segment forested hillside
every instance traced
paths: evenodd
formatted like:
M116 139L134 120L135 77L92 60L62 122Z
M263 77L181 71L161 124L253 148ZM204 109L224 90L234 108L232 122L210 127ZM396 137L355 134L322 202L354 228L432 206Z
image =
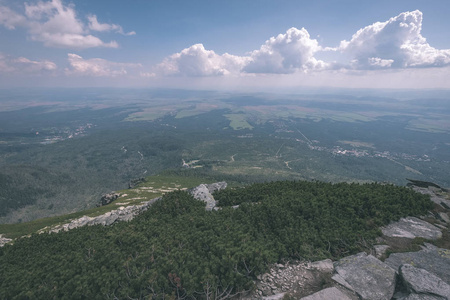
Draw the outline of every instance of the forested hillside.
M336 258L359 251L370 245L380 233L377 227L403 216L424 214L431 206L428 196L418 194L407 188L380 184L334 184L319 182L273 182L217 192L215 196L222 209L211 212L205 211L204 204L181 190L167 194L147 211L129 223L123 222L109 227L97 226L85 227L62 233L34 235L17 240L14 244L0 249L0 299L102 299L127 298L140 299L147 297L171 299L176 298L196 299L217 298L250 290L257 275L266 271L268 264L288 260Z

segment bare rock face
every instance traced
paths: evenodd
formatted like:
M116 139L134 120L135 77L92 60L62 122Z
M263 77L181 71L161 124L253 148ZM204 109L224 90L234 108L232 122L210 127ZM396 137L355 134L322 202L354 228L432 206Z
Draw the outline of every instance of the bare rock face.
M442 280L448 284L450 284L450 250L446 249L439 248L430 244L426 244L425 243L426 247L420 251L416 252L396 253L390 255L384 262L395 269L398 269L401 265L405 264L409 264L414 266L425 270L437 276Z
M3 237L0 233L0 247L2 247L6 244L12 241L13 240L5 237Z
M331 287L320 291L309 296L300 299L303 300L323 300L325 299L330 300L351 300L351 298L350 298L335 287Z
M400 221L392 223L382 229L383 234L389 237L397 237L408 238L413 239L417 237L434 240L442 237L442 233L439 228L427 222L414 217L408 217L406 218L402 218Z
M450 200L444 198L439 196L440 195L436 195L435 191L432 190L434 189L421 187L414 186L413 189L415 191L426 195L430 195L430 199L435 203L446 209L450 209Z
M429 297L424 299L429 299L433 297L437 297L439 299L450 299L450 285L445 282L441 279L435 275L423 269L417 268L408 264L400 266L399 271L400 277L407 289L411 294L417 294L418 296Z
M396 284L396 271L373 256L363 252L355 255L343 258L334 264L337 275L331 277L339 283L353 291L362 299L373 300L380 300L391 299L394 293Z
M211 211L215 208L216 204L216 202L212 194L213 193L218 190L224 189L228 186L226 182L217 182L219 183L207 184L202 184L190 190L189 191L189 192L194 198L198 200L203 201L206 203L206 209L207 211Z
M69 223L64 224L55 226L51 228L45 228L39 231L41 232L39 233L50 232L68 231L68 230L84 226L100 225L107 226L119 221L129 221L139 214L146 210L155 202L161 199L161 197L160 197L144 202L139 205L133 205L125 207L120 207L117 209L95 217L91 217L85 216L73 220Z

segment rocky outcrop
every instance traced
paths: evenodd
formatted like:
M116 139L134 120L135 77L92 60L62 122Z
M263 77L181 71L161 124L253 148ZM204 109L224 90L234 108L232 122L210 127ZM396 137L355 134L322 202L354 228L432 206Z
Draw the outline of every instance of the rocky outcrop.
M390 255L385 261L386 264L397 270L401 265L405 264L409 264L414 266L425 270L437 276L445 282L450 284L450 250L446 249L439 248L433 245L426 243L422 250L417 252L395 253Z
M396 271L373 256L363 252L355 255L343 258L334 264L336 274L332 277L336 282L353 291L362 299L378 300L391 299L394 293L396 284Z
M414 186L413 189L415 191L426 195L430 195L430 199L435 203L446 209L450 209L450 200L443 197L437 194L436 188L432 187L427 187L429 188Z
M120 207L117 209L98 216L92 217L84 216L80 218L72 220L70 223L54 226L50 228L45 228L39 231L39 233L50 232L68 231L68 230L84 226L100 225L107 226L111 225L116 222L121 221L131 221L134 217L147 210L152 204L161 199L160 197L144 202L138 205L133 205L125 207Z
M12 239L4 237L2 237L4 236L0 234L0 247L2 247L8 243L12 241Z
M383 234L389 237L397 237L413 239L414 238L419 237L427 239L434 240L442 237L442 233L439 228L427 222L417 218L413 217L408 217L406 218L402 218L400 221L392 223L382 229Z
M120 197L120 195L119 193L111 192L112 193L103 194L101 198L100 202L98 206L103 206L108 204L112 202L118 198Z
M50 227L52 228L45 228L39 231L39 233L50 232L68 231L68 230L84 226L100 225L107 226L111 225L116 222L123 221L130 221L136 216L145 211L155 202L161 199L161 197L146 201L145 201L138 205L122 206L115 210L112 210L104 214L94 217L84 216L80 218L72 220L68 223ZM206 210L212 210L215 206L215 201L212 195L211 195L214 191L226 188L227 184L226 182L217 182L219 183L207 184L202 184L194 188L189 191L194 198L206 202ZM102 199L106 199L113 201L118 198L120 194L112 192L113 193L106 194Z
M201 184L198 186L194 188L189 190L189 192L195 199L203 201L206 203L206 210L208 211L212 211L216 206L216 202L212 194L213 193L218 190L224 189L228 186L226 182L217 182L219 183L207 184Z
M450 299L450 285L445 282L441 279L435 275L423 269L417 268L408 264L400 266L399 271L400 278L407 290L410 294L408 297L412 294L416 294L418 296L425 297L425 299L429 299L433 297L440 299Z
M131 189L138 185L139 184L145 182L145 178L143 177L139 178L133 179L129 181L128 188Z
M332 287L320 291L313 294L309 296L301 298L301 300L325 300L323 299L332 300L351 300L351 298L349 297L337 288L336 287Z

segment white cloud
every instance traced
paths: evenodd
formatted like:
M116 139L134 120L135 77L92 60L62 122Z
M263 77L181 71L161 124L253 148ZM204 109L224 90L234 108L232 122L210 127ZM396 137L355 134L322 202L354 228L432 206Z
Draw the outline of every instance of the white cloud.
M80 56L76 54L68 53L68 59L70 67L66 69L66 75L79 75L83 76L104 77L112 77L123 76L128 75L130 70L143 67L139 64L129 63L120 63L114 62L99 58L85 59Z
M322 70L329 66L324 62L314 58L314 53L322 49L316 40L310 38L309 33L303 28L300 30L295 28L291 28L284 34L280 34L276 37L272 37L258 50L251 52L249 56L236 56L227 53L220 55L211 50L206 50L202 44L197 44L185 49L166 58L157 66L157 70L164 75L201 76L215 76L244 73L293 73L299 70L303 71L312 70Z
M57 65L53 62L48 60L38 61L33 61L27 58L23 57L13 58L15 57L6 56L0 53L0 72L9 74L14 75L20 74L23 75L27 75L47 74L51 73L57 69Z
M293 27L287 30L285 34L280 34L276 37L272 37L258 50L251 52L251 60L248 65L243 70L249 73L293 73L299 70L320 69L326 67L326 63L314 58L314 54L322 49L317 40L311 39L309 33L305 28L299 29Z
M126 33L124 33L123 28L119 25L115 24L99 23L96 15L90 15L87 17L89 21L89 29L100 32L111 31L125 35L134 35L137 34L133 31Z
M206 50L202 44L196 44L164 59L156 68L158 72L164 75L198 76L217 76L230 74L239 72L249 59L248 57L242 57L231 55L227 53L220 55L211 50Z
M409 12L405 12L384 22L377 22L359 30L353 35L350 41L342 41L339 48L344 54L348 54L352 56L354 60L353 66L360 69L383 68L391 67L396 68L419 67L431 67L444 66L450 64L450 49L440 50L434 48L428 44L426 40L421 34L423 15L419 10Z
M52 47L81 49L99 47L117 48L118 45L116 41L105 42L98 37L91 34L90 31L114 31L122 34L129 35L135 34L134 32L124 33L121 26L114 24L99 24L95 15L88 16L89 24L87 25L77 17L74 5L65 5L59 0L53 0L49 1L41 1L32 4L25 3L24 15L15 12L5 6L0 6L0 23L9 29L13 30L17 27L26 27L30 40L42 42L45 46Z
M7 28L11 30L15 29L18 26L22 26L24 25L26 21L25 17L16 13L7 7L3 6L0 6L0 24L4 25Z

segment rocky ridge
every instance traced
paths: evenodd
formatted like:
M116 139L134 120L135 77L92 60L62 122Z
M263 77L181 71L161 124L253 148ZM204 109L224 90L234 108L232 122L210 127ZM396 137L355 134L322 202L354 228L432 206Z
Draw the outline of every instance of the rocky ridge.
M116 222L123 221L131 221L134 217L147 210L152 204L161 199L160 197L151 200L142 202L138 205L122 206L117 209L113 210L101 215L93 217L85 216L72 220L68 223L63 224L41 229L38 233L51 232L69 231L68 230L84 226L100 225L107 226L111 225ZM205 202L206 206L205 209L209 211L214 210L216 203L212 194L214 191L226 188L227 184L226 182L217 182L219 183L206 184L202 184L188 191L195 199ZM119 194L113 192L105 195L103 195L107 198L116 200L119 196Z

